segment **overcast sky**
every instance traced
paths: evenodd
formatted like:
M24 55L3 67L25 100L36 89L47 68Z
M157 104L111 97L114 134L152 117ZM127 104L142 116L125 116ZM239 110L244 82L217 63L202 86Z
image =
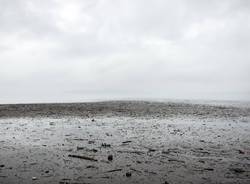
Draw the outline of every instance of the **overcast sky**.
M250 0L127 0L0 0L0 103L56 102L84 101L88 100L99 99L148 98L185 99L246 100L250 100Z

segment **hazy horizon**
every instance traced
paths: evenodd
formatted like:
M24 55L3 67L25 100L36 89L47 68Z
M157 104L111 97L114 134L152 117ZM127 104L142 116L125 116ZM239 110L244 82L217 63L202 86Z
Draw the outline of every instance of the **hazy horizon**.
M0 0L0 104L19 103L78 102L101 100L132 99L156 99L250 101L250 0L207 0L203 1L195 0L179 0L175 1L165 0L146 1L142 0L115 1L111 0L46 0L42 1L26 0Z

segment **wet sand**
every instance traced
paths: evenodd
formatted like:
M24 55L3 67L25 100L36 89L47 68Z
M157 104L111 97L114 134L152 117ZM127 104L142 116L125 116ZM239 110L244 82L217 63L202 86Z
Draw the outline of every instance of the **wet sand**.
M135 101L114 101L110 102L87 103L65 104L38 104L0 105L0 183L36 183L40 184L45 183L69 184L98 183L163 183L167 184L186 183L250 183L250 108L246 107L176 103L145 102Z

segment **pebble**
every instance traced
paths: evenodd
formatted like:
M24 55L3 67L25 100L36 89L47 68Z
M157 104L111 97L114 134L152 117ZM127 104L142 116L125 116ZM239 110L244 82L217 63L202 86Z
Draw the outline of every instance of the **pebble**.
M129 172L127 172L126 175L126 177L131 177L133 175Z
M113 155L108 155L108 160L111 161L113 160Z

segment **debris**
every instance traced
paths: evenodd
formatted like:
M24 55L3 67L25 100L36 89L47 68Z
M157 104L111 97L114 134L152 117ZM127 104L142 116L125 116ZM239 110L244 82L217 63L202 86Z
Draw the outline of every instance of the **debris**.
M109 173L113 172L122 171L122 169L113 169L115 170L110 170L103 173Z
M104 147L111 147L111 145L106 143L102 143L101 146Z
M136 170L138 169L130 168L131 170L137 172L142 173L142 171Z
M162 151L162 154L170 154L170 151Z
M32 180L37 180L37 177L32 177Z
M3 164L0 165L1 169L2 168L6 166Z
M151 174L152 174L156 175L157 173L152 171L144 170L144 172Z
M88 140L88 144L94 144L96 142L92 140L90 140L89 142Z
M113 155L108 155L108 160L111 161L113 160Z
M96 149L92 149L89 151L95 152L95 153L99 151Z
M148 152L155 152L156 150L157 149L150 148L149 147Z
M212 168L204 168L204 170L211 171L215 170Z
M99 161L95 159L94 158L80 155L70 155L72 154L68 155L68 157L76 158L88 160L93 161Z
M131 172L127 172L126 175L126 177L131 177L132 176Z
M110 179L112 177L108 176L103 176L100 178L106 179Z
M242 173L246 171L240 168L230 168L229 170L234 172L237 173Z
M239 154L245 154L245 152L241 150L237 150L239 151Z
M185 161L174 159L168 159L169 162L175 161L176 162L185 163Z
M46 170L45 173L49 173L49 170Z
M82 150L86 148L84 147L77 146L77 150Z
M93 165L89 165L85 168L89 169L91 168L95 169L97 169L99 168Z
M133 141L124 141L121 143L125 144L130 143Z
M112 136L112 134L106 133L106 136Z
M123 153L132 153L130 154L134 153L132 154L137 154L140 155L145 153L143 151L131 150L132 151L128 150L119 150L116 152Z
M94 119L90 120L93 122L96 120Z
M88 139L77 138L73 138L75 139L71 139L73 140L80 141L84 141Z

